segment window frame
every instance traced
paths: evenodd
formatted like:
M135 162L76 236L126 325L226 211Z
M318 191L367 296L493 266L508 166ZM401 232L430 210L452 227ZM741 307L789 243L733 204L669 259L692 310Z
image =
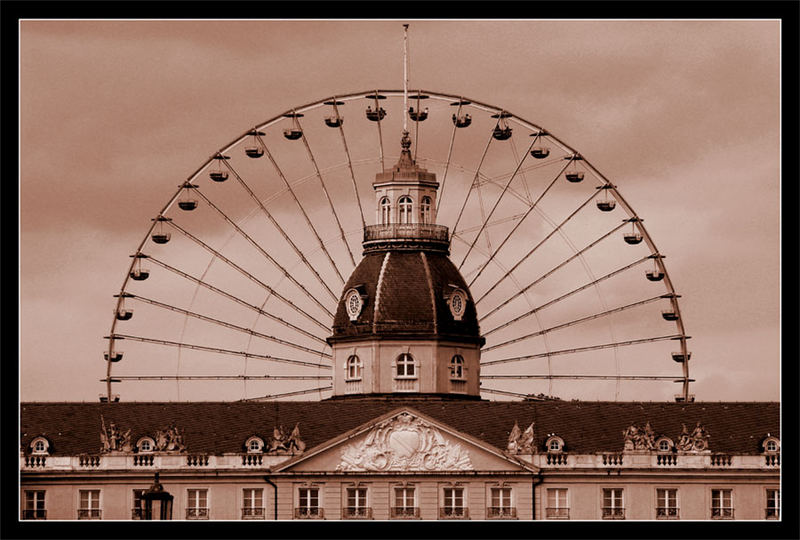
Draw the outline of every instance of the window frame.
M601 487L601 507L602 519L616 519L625 520L625 491L624 487L612 486L614 487ZM608 491L611 495L610 499L611 503L611 506L606 506L606 495ZM619 505L614 503L617 499L614 495L615 491L620 491L619 501L620 501Z
M370 502L371 495L368 486L361 484L355 485L344 485L343 499L345 503L342 508L342 519L370 519L372 516Z
M657 486L655 489L655 504L654 508L655 514L655 519L660 520L671 520L680 519L680 489L676 486ZM665 506L660 506L659 492L665 492L665 499L664 497ZM674 492L674 506L670 506L670 501L669 492ZM665 511L663 515L659 515L660 509ZM670 512L670 510L674 510L674 512Z
M398 207L399 224L413 224L413 202L412 198L408 195L404 195L399 198L397 203Z
M547 487L545 493L545 518L549 520L558 520L569 519L569 488L565 487ZM564 506L560 505L558 494L563 491L564 499ZM555 506L551 506L551 492L555 493L556 497L554 498ZM566 512L561 512L561 510L566 510ZM554 512L550 512L550 510L554 510Z
M46 503L47 498L46 491L48 490L40 489L26 489L24 492L24 499L22 520L46 520L46 512L47 514ZM30 494L32 497L28 498Z
M734 489L730 487L710 487L710 499L711 505L710 509L711 515L711 519L720 520L734 519L734 511L735 507L734 494ZM720 492L720 497L719 499L720 503L724 503L724 497L722 497L724 492L729 492L730 507L721 506L718 508L714 506L715 502L715 492ZM715 510L719 511L718 515L715 516ZM728 512L723 512L727 510Z
M209 520L210 518L211 496L209 487L194 487L187 487L185 491L186 495L185 515L187 520ZM194 502L190 494L192 492L205 492L205 507L195 506L191 506ZM191 510L195 510L195 515L191 517L189 515ZM205 513L201 511L205 509Z
M252 486L243 487L240 490L241 496L241 519L245 520L260 519L265 519L266 510L266 499L264 487ZM256 506L254 503L256 502L254 497L248 497L247 492L259 493L260 505Z
M395 367L394 371L395 379L414 380L418 379L417 371L417 362L413 355L409 352L403 352L398 355L395 360ZM404 368L404 374L400 375L400 370L401 364ZM409 367L411 367L412 374L408 375ZM410 361L406 360L410 358Z
M420 215L421 223L426 224L432 223L432 200L430 196L423 196L420 201Z
M345 381L359 381L363 380L363 362L358 355L354 354L350 354L345 363ZM356 375L354 377L351 373L351 368L355 368Z
M764 492L766 500L765 505L765 519L772 520L779 520L781 512L781 493L780 487L767 487ZM776 493L776 497L770 497L770 492ZM770 506L770 502L774 502L775 506Z
M320 519L324 518L323 501L323 491L320 485L313 484L309 485L297 485L294 492L296 497L295 501L294 514L294 519ZM305 498L309 504L312 500L311 493L312 489L315 493L316 506L304 505L303 491L307 491L309 496Z
M415 485L391 485L391 498L390 517L393 519L400 519L419 518L419 508L417 505L417 490ZM403 491L402 501L402 506L398 497L398 491ZM408 504L408 491L411 491L411 505Z
M143 520L145 511L141 496L143 493L147 491L148 487L139 487L137 488L131 488L131 503L130 507L131 511L131 520ZM137 500L139 504L137 507Z
M462 355L457 353L452 356L449 364L450 380L461 381L466 380L466 376L465 374L466 368L464 359Z
M464 519L468 518L468 511L469 505L467 496L468 491L464 485L444 485L440 487L439 512L440 519ZM459 497L461 502L461 506L448 505L448 491L452 492L450 498L454 503ZM460 493L458 498L455 493L457 489Z
M380 199L378 206L380 210L380 223L383 225L387 225L391 223L392 213L392 206L391 201L388 196L385 196Z
M516 518L515 494L512 486L506 485L488 485L487 502L487 518L491 519L506 518Z
M256 454L263 453L265 446L264 440L260 437L256 435L253 435L246 440L244 445L247 453L250 454ZM258 446L257 450L252 447L254 442Z
M102 509L103 489L79 489L77 492L77 498L78 502L77 507L79 520L102 520ZM83 503L83 493L91 494L92 493L97 493L97 498L94 500L90 495L87 499L88 507L84 508ZM81 517L81 512L88 512L88 517ZM93 507L92 503L96 499L96 507Z

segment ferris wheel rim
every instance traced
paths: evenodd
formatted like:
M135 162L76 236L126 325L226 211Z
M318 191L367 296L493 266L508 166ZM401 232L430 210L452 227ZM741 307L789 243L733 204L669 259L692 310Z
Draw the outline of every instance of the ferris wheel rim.
M659 252L651 236L636 213L619 191L597 168L582 155L549 131L503 108L462 96L420 89L411 92L421 93L438 100L458 100L460 111L464 100L471 106L484 111L503 115L507 113L509 120L532 130L538 130L540 134L544 133L564 151L581 160L585 166L597 179L601 180L630 218L635 220L635 225L652 254L656 266L663 275L664 286L673 298L672 304L677 317L676 321L681 339L681 350L686 357L686 335L683 319L673 284L663 260L664 256ZM177 190L156 216L163 217L179 198L184 187L199 177L219 155L223 155L244 142L253 132L268 128L290 116L296 120L297 113L304 113L328 105L331 100L335 111L339 116L337 101L345 102L372 97L369 93L396 96L402 95L403 90L385 90L377 89L332 96L295 107L258 124L219 149L201 164ZM122 284L116 305L115 313L120 310L131 278L131 273L140 257L148 257L142 251L158 222L155 218L132 256L132 260ZM113 343L118 320L116 316L112 319L110 336L109 353L113 353ZM109 360L107 368L107 393L110 401L111 395L112 362ZM683 362L684 382L688 382L688 362ZM383 145L381 140L380 151L380 161L384 161ZM444 169L449 170L451 162L449 155ZM352 173L353 164L348 153L348 164ZM364 222L363 208L359 202L362 222ZM340 225L343 240L349 249L349 245L344 239L344 232ZM315 175L321 175L318 168ZM358 189L354 191L358 198ZM377 123L380 130L380 119Z

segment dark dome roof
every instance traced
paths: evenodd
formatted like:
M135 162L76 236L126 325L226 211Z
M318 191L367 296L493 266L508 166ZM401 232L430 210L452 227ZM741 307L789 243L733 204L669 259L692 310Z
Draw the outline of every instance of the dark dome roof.
M334 318L332 342L353 339L397 338L402 337L428 339L452 339L468 343L484 344L480 334L474 302L463 278L445 253L433 251L386 251L367 253L353 272L345 286ZM354 288L367 297L356 321L351 322L346 310L344 298L347 291ZM466 292L468 299L462 319L456 322L445 298L457 288Z

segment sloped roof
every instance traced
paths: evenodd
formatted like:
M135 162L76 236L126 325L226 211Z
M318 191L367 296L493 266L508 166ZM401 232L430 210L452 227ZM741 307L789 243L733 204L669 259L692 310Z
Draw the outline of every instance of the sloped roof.
M91 403L22 403L21 408L21 445L26 448L35 436L44 435L51 443L51 455L72 455L98 452L100 448L101 414L107 426L113 421L122 432L131 429L131 442L174 424L182 429L188 452L217 454L243 451L246 439L254 434L268 440L276 424L292 429L298 423L302 440L311 448L388 412L406 406L488 444L504 450L515 420L523 429L534 421L537 445L541 449L548 434L555 433L564 439L566 452L589 453L623 450L622 431L632 424L642 425L649 420L657 436L665 435L677 441L683 422L690 431L699 420L710 435L710 451L738 454L759 454L761 442L767 433L780 438L780 404L773 402L683 403L659 402L568 402L564 401L528 402L423 400L396 399L333 400L309 402L198 402L158 403L151 402Z
M340 299L333 325L333 339L367 337L371 338L411 336L418 337L452 337L461 340L481 340L475 307L467 285L457 269L444 253L415 251L391 251L366 254L349 278L343 292L360 286L368 298L356 321L351 322L346 311L344 298ZM453 287L462 288L469 297L462 320L455 321L448 307L445 294L452 292Z

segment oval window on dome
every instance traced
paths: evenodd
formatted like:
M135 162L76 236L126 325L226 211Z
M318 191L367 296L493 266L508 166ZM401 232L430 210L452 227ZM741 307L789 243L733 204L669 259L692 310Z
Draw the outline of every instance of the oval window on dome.
M349 289L345 295L345 308L351 322L356 321L363 307L364 303L362 296L357 289Z
M448 301L448 305L454 320L461 321L465 313L467 301L467 295L462 289L455 289L450 295Z

